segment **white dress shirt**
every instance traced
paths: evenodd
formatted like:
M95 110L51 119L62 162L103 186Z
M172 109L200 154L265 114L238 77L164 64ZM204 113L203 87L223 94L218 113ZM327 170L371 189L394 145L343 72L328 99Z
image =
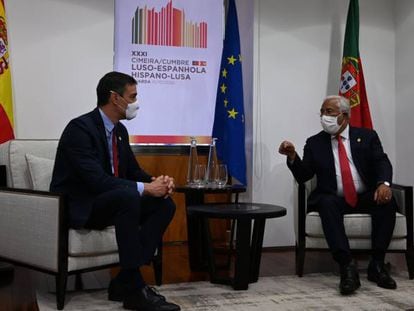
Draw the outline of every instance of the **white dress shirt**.
M349 130L349 126L347 126L340 135L341 135L342 139L347 155L350 166L352 176L357 193L362 193L367 189L357 170L353 161L351 151L350 145ZM343 187L342 178L339 159L338 148L338 140L336 139L336 135L332 135L331 138L332 149L334 158L337 186L337 193L339 196L343 196Z

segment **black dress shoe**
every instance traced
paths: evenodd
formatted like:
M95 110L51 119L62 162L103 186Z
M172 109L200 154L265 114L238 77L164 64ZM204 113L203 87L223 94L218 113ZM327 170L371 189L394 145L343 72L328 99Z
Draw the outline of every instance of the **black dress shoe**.
M341 277L339 286L340 292L343 295L349 295L355 292L360 286L360 281L358 273L355 264L351 263L349 264L340 266L340 271Z
M165 296L161 295L155 288L150 286L146 286L149 294L154 296L158 297L158 298L163 300L166 301L166 300Z
M122 302L128 294L132 294L134 293L136 289L132 289L123 283L121 282L116 278L115 278L111 280L111 281L108 288L108 300ZM149 295L155 296L165 301L166 299L164 296L157 292L154 288L147 286L146 285L148 292Z
M132 293L134 290L128 288L128 286L121 282L116 278L115 278L110 281L110 283L108 289L108 300L122 302L128 293Z
M368 280L377 283L378 286L387 289L396 289L397 285L395 281L389 274L389 272L385 266L384 262L372 261L369 263L368 270L368 277L367 275Z
M177 311L181 310L179 306L173 303L167 302L165 299L165 297L157 293L147 286L144 287L144 288L137 290L133 293L127 295L124 299L123 307L130 310L145 311Z

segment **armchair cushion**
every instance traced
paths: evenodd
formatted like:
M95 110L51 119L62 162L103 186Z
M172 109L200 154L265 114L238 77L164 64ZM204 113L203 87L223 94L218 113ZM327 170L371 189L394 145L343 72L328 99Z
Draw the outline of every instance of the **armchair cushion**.
M115 253L118 251L115 235L115 231L114 227L110 227L103 230L75 230L71 229L69 230L68 251L69 256L80 257L94 256ZM52 176L53 171L54 161L50 159L36 156L29 153L25 155L33 189L36 190L48 191Z
M118 251L115 234L115 228L113 226L100 230L89 230L85 229L79 230L69 229L69 243L68 250L69 256L79 257L86 256L102 255L104 254L117 253Z
M355 238L356 239L371 239L371 216L368 214L345 214L344 217L344 222L346 233L349 239ZM315 237L324 238L321 221L318 212L309 212L306 217L306 235L310 237ZM393 239L405 238L406 236L407 229L405 216L397 212L396 217L396 222L393 234Z
M54 164L54 160L38 157L31 154L27 154L25 155L28 167L32 185L34 190L48 191L52 176L53 168Z
M7 175L7 185L12 188L27 189L31 189L32 185L28 165L27 166L26 154L30 154L39 157L54 160L58 143L58 140L12 140L0 145L0 164L6 165Z

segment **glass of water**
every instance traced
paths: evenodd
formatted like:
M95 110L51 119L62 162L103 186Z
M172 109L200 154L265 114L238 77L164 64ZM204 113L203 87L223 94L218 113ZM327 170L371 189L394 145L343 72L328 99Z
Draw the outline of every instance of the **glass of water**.
M228 177L227 166L224 164L220 164L215 166L215 181L216 185L220 188L225 187L228 181Z
M196 166L195 164L194 177L194 186L198 188L202 188L204 185L204 181L206 170L206 165L204 164L197 164Z

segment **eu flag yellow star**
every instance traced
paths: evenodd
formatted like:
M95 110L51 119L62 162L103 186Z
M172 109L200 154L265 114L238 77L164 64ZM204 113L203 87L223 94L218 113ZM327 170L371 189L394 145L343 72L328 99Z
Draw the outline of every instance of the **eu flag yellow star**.
M220 87L222 93L226 93L227 86L223 83Z
M235 61L237 60L232 54L231 57L226 58L228 59L228 63L232 65L235 65Z
M242 57L240 47L240 36L238 27L237 14L235 3L239 0L227 0L228 10L226 18L225 34L223 44L220 66L216 72L218 80L216 87L217 94L215 103L214 124L213 123L212 137L218 138L217 145L217 153L221 161L226 164L230 175L236 179L243 185L247 185L246 172L245 141L245 120L243 100Z
M237 110L236 112L234 108L231 110L229 110L227 111L229 115L228 114L228 118L231 118L236 119L236 115L238 114Z

